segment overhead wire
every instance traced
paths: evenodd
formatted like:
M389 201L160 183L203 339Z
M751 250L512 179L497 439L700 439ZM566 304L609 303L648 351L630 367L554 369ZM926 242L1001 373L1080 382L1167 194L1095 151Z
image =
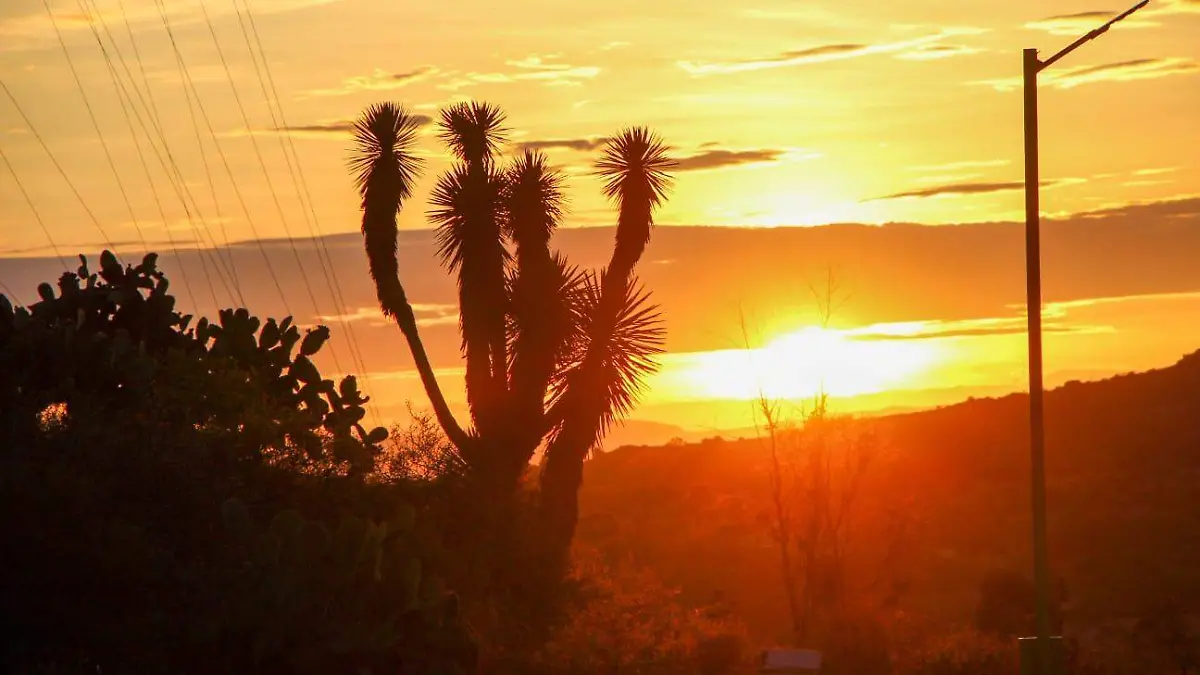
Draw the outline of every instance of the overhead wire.
M335 315L346 330L352 360L361 373L369 395L370 380L354 328L348 319L348 307L328 246L319 232L319 221L316 215L311 193L284 113L248 0L243 0L245 7L245 18L237 4L237 0L233 0L243 37L255 68L255 72L276 132L283 134L278 138L298 197L304 218L316 247L317 256L335 307ZM181 202L190 221L192 215L187 202L189 198L203 224L207 228L197 202L191 194L166 140L158 110L135 37L122 0L120 9L146 93L144 97L106 21L93 0L86 0L91 2L94 13L99 19L133 91L144 109L167 157L165 161L134 100L121 78L95 25L89 20L89 25L100 48L129 129L135 144L141 165L154 194L154 199L173 249L180 260L181 274L190 299L195 305L195 297L183 268L183 259L176 247L165 213L165 209L133 126L135 117L149 144ZM257 232L245 201L231 168L227 157L216 134L195 84L188 70L166 12L163 0L155 0L164 27L170 40L184 84L184 91L198 146L200 150L211 197L218 212L218 219L224 236L227 261L221 260L215 238L209 230L209 237L212 241L218 277L225 283L225 278L222 274L222 265L228 263L227 272L232 280L240 298L241 291L230 251L228 233L219 212L219 202L200 131L192 106L194 100L224 167L242 210L253 233L267 268L288 314L293 315L279 279L274 270L262 240ZM201 5L210 35L217 50L244 124L253 144L254 150L290 245L314 310L320 316L320 308L311 285L308 281L299 250L288 226L286 216L249 119L223 50L208 12L202 1ZM99 124L89 98L47 0L41 0L54 27L59 44L68 62L73 78L83 100L93 127L101 144L123 200L143 246L148 249L148 244L134 210L127 190L118 170L106 138ZM6 84L0 79L0 86L58 172L109 248L117 253L115 244L88 203L83 197L39 131ZM60 262L69 271L67 264L50 231L8 158L0 151L0 155L43 231ZM200 260L205 272L213 299L217 301L215 289L202 250ZM76 0L85 15L91 15L84 6L84 0ZM335 366L342 371L336 354L331 345ZM377 408L372 411L377 421L379 417ZM193 221L192 226L199 233L203 234ZM259 57L254 54L257 45ZM203 236L200 242L203 248ZM166 168L169 162L171 169Z
M119 259L117 248L92 210L45 141L36 127L26 114L15 97L2 79L0 79L0 86L20 116L67 185L78 202L101 235L102 240Z
M261 254L268 273L271 278L286 312L291 315L290 305L261 238L251 216L244 197L231 169L228 158L220 142L189 72L163 4L162 0L155 0L159 15L169 38L178 64L182 71L186 86L190 88L207 129L220 158L244 217Z
M104 134L100 127L88 96L80 78L72 57L59 29L57 20L49 5L48 0L42 0L42 4L52 25L59 45L66 59L68 66L85 107L86 111L98 138L105 156L113 175L124 203L140 240L145 248L145 238L120 175ZM185 280L185 288L194 300L190 287Z
M212 39L231 87L236 104L273 201L287 240L293 254L302 283L306 290L314 311L319 317L322 313L306 271L295 240L287 221L287 217L279 198L279 194L272 180L254 130L251 124L239 92L233 79L225 53L216 34L215 27L208 12L205 2L201 0L200 5ZM336 369L342 370L337 354L336 347L331 343L330 350ZM255 60L255 69L264 93L265 86ZM251 54L253 60L253 50Z
M161 124L155 100L151 89L149 85L149 78L148 78L134 32L125 7L124 0L118 0L118 4L126 29L134 55L146 92L153 118ZM100 17L103 22L102 13Z
M216 190L208 160L208 156L202 141L199 127L193 107L193 98L185 84L183 89L190 119L204 170L205 176L217 221L221 227L224 241L225 258L227 262L228 273L237 292L237 298L232 298L244 308L246 303L243 295L229 244L228 233L216 194ZM210 233L210 237L214 242L213 250L215 257L221 258L215 236ZM193 201L199 210L199 205L193 196Z
M225 266L242 307L245 303L232 254L226 221L222 213L216 193L207 153L200 137L200 130L196 120L187 86L185 83L183 88L188 104L189 115L195 134L215 214L216 222L221 230L225 259L221 259L215 236L209 235L214 243L214 255ZM124 0L118 0L118 4L125 27L150 108L149 113L161 133L162 124L153 92L145 68L136 37L126 11ZM109 38L124 66L124 58L109 30ZM126 67L127 74L136 91L136 83ZM107 32L107 25L100 13L102 24Z
M299 273L315 312L320 313L318 305L293 236L287 223L287 218L260 147L254 130L251 124L219 40L205 2L201 0L200 6L208 27L211 38L216 49L232 91L236 105L250 140L273 202L296 262Z
M137 108L137 104L129 93L114 66L108 52L93 25L92 29L103 54L119 98L124 94L124 98L129 100L127 110L122 99L122 108L136 145L137 137L129 120L129 110L133 110L138 122L166 175L168 180L181 203L190 226L199 237L200 246L196 250L211 287L211 277L208 270L209 261L204 260L206 253L216 271L218 277L232 303L237 302L237 297L241 297L241 291L231 270L226 268L227 261L219 255L220 248L196 199L189 189L165 135L151 88L148 79L143 79L146 90L145 97L137 85L137 81L130 70L120 46L94 0L77 0L82 11L86 12L85 2L90 1L94 12L132 88L143 108L158 138L166 157L165 162ZM139 60L139 70L145 75L144 66L140 61L140 53L136 48L136 41L131 30L130 38ZM174 242L164 213L163 215L164 227L168 228L168 238ZM205 234L207 235L213 246L206 251ZM213 289L214 304L219 308L220 304ZM233 289L230 288L230 281L226 279L226 274L233 280ZM147 176L153 190L155 186L147 171ZM196 227L195 219L199 219L202 229ZM139 157L144 157L138 144ZM127 29L131 29L125 16ZM192 207L187 206L190 198ZM231 259L227 264L232 265ZM177 258L180 252L176 251Z
M232 2L237 13L244 40L255 66L263 96L266 101L277 137L303 210L307 227L317 251L317 256L339 321L346 335L351 359L361 375L368 396L374 401L370 380L353 325L347 318L349 311L328 247L320 230L311 195L295 145L290 126L287 121L255 20L248 0L241 0L245 10L245 20L236 0ZM380 416L376 407L372 405L372 412L377 424ZM258 50L258 59L254 58L255 45ZM262 72L257 73L261 60ZM336 366L341 369L334 358Z
M145 177L150 186L152 196L171 249L180 266L181 273L184 269L183 257L173 234L155 182L152 176L133 125L130 109L133 105L132 96L128 107L125 100L128 95L96 27L95 22L89 20L88 25L104 59L115 93L119 103ZM215 306L220 305L210 271L204 257L200 256L201 267ZM90 13L82 0L76 0L81 13L85 15ZM93 3L94 14L103 22L103 15ZM113 45L114 51L120 51L109 31L109 38ZM143 245L148 253L149 247L143 238ZM131 80L131 85L136 88L136 83ZM185 205L185 209L190 221L190 216ZM103 27L108 31L106 22Z
M199 236L197 255L215 307L221 306L205 254L204 230L197 227L187 200L192 196L184 180L160 126L154 126L167 157L165 161L132 97L121 78L94 22L88 22L104 60L145 176L149 184L171 249L179 263L181 272L186 282L186 269L183 254L173 233L160 197L133 124L135 117L183 208L186 218L193 231ZM151 113L126 63L118 45L101 12L93 3L92 8L120 61L133 88L149 117ZM221 270L219 261L213 260L217 275L227 295L232 299L233 293ZM80 11L87 14L88 10L83 0L77 0ZM208 228L197 206L196 214L201 220L201 224ZM197 306L193 298L192 306Z
M11 298L11 304L15 307L21 307L25 306L20 301L16 293L2 281L0 281L0 290L3 290L7 296Z
M0 147L0 158L12 176L17 187L32 212L39 226L46 237L53 251L66 271L71 271L54 238L41 216L40 212L31 198L2 147Z

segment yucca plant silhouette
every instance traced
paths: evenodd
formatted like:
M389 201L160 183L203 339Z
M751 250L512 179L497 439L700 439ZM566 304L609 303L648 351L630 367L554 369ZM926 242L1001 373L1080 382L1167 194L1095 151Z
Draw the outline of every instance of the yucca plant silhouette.
M539 508L549 541L564 551L574 533L584 458L614 422L630 412L662 349L664 335L659 312L633 274L651 235L654 211L666 197L673 163L663 142L644 127L627 128L608 141L596 170L605 181L604 193L618 208L616 239L609 265L598 271L580 271L551 249L551 237L564 215L563 179L540 152L525 151L505 166L498 155L505 142L504 114L488 103L459 103L441 112L440 137L457 160L433 188L431 212L442 264L457 276L467 400L472 424L464 426L455 418L437 381L399 277L396 218L420 173L423 161L415 154L419 118L397 104L381 103L368 108L353 127L357 147L351 163L362 199L362 228L369 265L383 313L394 319L407 340L438 422L463 459L469 475L496 497L514 493L539 446L545 449L539 477Z

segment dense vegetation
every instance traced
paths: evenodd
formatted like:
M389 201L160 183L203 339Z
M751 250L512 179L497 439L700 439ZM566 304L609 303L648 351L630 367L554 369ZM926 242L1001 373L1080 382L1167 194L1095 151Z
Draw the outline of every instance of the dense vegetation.
M425 564L433 555L417 524L410 486L368 482L388 431L362 427L364 400L351 376L337 383L321 377L311 360L329 335L323 326L302 334L289 320L261 322L243 310L222 312L216 323L179 315L153 254L136 266L123 266L107 251L96 274L83 265L40 289L38 304L15 308L0 296L0 511L5 514L5 552L0 558L0 663L7 672L219 673L468 672L476 651L458 619L455 600Z

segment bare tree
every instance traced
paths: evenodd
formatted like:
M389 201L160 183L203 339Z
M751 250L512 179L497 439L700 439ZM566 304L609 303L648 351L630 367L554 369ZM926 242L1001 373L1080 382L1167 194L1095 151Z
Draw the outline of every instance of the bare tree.
M771 506L771 534L776 544L793 637L798 644L813 640L817 625L842 610L850 595L869 592L887 602L895 601L890 588L880 593L887 583L887 573L867 575L850 559L860 553L856 519L862 510L867 481L883 453L884 446L865 422L832 413L823 383L808 406L801 408L797 417L785 420L780 403L771 400L762 391L754 404L759 437L768 456L768 489ZM842 293L836 276L831 268L826 275L824 292L809 285L816 299L822 328L828 328L833 315L849 297ZM887 524L887 540L870 544L882 546L879 573L895 562L904 525L899 519ZM750 348L743 319L743 339Z

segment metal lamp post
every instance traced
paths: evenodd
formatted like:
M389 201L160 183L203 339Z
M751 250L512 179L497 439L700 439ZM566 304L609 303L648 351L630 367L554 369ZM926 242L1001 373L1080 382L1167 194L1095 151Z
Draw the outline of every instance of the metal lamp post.
M1023 53L1023 77L1024 101L1027 297L1033 516L1033 542L1036 594L1036 641L1031 652L1022 649L1022 675L1058 675L1061 670L1061 652L1051 647L1050 578L1046 537L1046 498L1044 456L1044 403L1042 341L1042 320L1040 254L1040 219L1039 196L1037 75L1085 43L1099 37L1113 25L1146 6L1150 0L1143 1L1078 39L1048 59L1039 61L1036 49L1025 49Z

